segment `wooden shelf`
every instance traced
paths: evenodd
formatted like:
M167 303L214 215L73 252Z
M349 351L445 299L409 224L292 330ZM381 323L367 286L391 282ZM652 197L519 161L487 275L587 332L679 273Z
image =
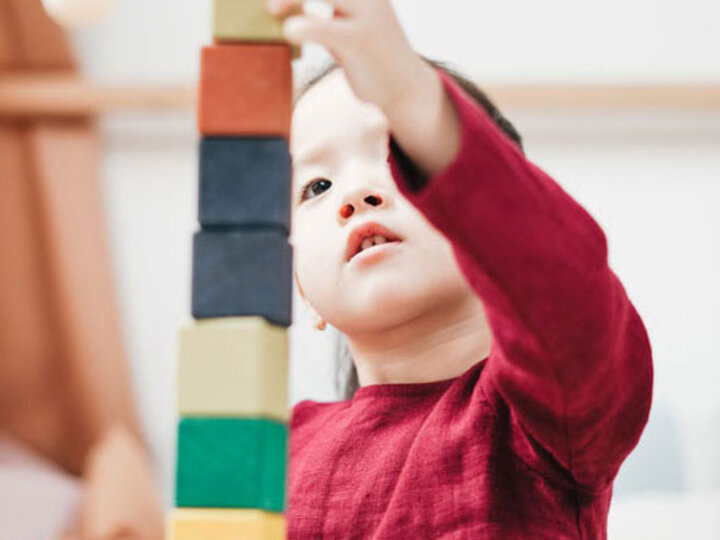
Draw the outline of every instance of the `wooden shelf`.
M112 112L138 110L187 110L195 108L197 88L189 86L125 86L96 84L68 75L37 74L33 75L5 75L0 78L0 117L54 117L103 114ZM631 109L704 110L720 110L720 86L709 85L705 86L538 86L498 86L488 85L483 88L501 107L578 109L616 108Z
M196 91L193 87L169 87L102 85L88 82L68 75L15 75L0 77L0 116L9 117L38 116L69 116L102 114L112 112L138 110L190 109L195 107Z
M697 85L617 86L549 86L506 86L488 87L487 92L502 106L541 108L620 108L686 110L711 109L720 110L720 86L711 85L701 86Z

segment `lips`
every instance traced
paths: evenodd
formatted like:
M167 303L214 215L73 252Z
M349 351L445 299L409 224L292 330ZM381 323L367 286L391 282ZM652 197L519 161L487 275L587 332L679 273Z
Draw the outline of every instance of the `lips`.
M351 232L347 242L346 259L348 263L352 258L363 250L363 245L367 248L376 243L374 238L381 237L386 243L395 242L401 242L402 238L393 231L386 227L376 222L370 222L357 227Z

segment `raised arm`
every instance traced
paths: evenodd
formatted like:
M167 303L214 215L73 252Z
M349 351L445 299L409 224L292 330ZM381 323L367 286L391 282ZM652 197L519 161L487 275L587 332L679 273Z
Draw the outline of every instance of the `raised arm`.
M467 280L483 301L494 337L492 351L481 381L508 404L528 434L547 449L580 485L591 491L608 487L624 458L636 444L649 415L653 374L650 345L645 327L617 277L608 265L606 236L595 220L548 175L525 158L517 146L494 124L482 108L443 71L436 72L460 122L460 149L449 165L437 173L426 175L414 164L420 160L400 149L398 132L392 133L388 160L398 188L452 244L456 259Z

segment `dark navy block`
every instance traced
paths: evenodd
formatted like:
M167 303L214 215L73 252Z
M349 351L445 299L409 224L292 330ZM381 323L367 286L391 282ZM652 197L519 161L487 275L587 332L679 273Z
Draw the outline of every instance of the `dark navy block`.
M266 229L199 231L194 234L192 290L192 314L196 319L223 317L260 315L273 324L288 327L291 323L292 293L292 248L282 230L272 228Z
M291 161L287 141L283 138L202 138L200 144L199 222L203 228L222 226L275 226L290 232Z

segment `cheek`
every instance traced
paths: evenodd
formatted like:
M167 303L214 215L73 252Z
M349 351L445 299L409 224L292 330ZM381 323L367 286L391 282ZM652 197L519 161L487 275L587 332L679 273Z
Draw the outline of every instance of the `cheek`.
M307 298L316 308L334 294L333 288L337 280L337 268L332 251L328 228L323 228L308 219L298 219L293 234L294 258L295 269L299 281Z
M446 291L454 293L467 288L468 284L459 267L450 242L438 231L428 223L421 222L418 231L422 240L419 247L419 257L423 262L423 271L416 274L416 278L424 282L430 281L435 284L436 291Z

